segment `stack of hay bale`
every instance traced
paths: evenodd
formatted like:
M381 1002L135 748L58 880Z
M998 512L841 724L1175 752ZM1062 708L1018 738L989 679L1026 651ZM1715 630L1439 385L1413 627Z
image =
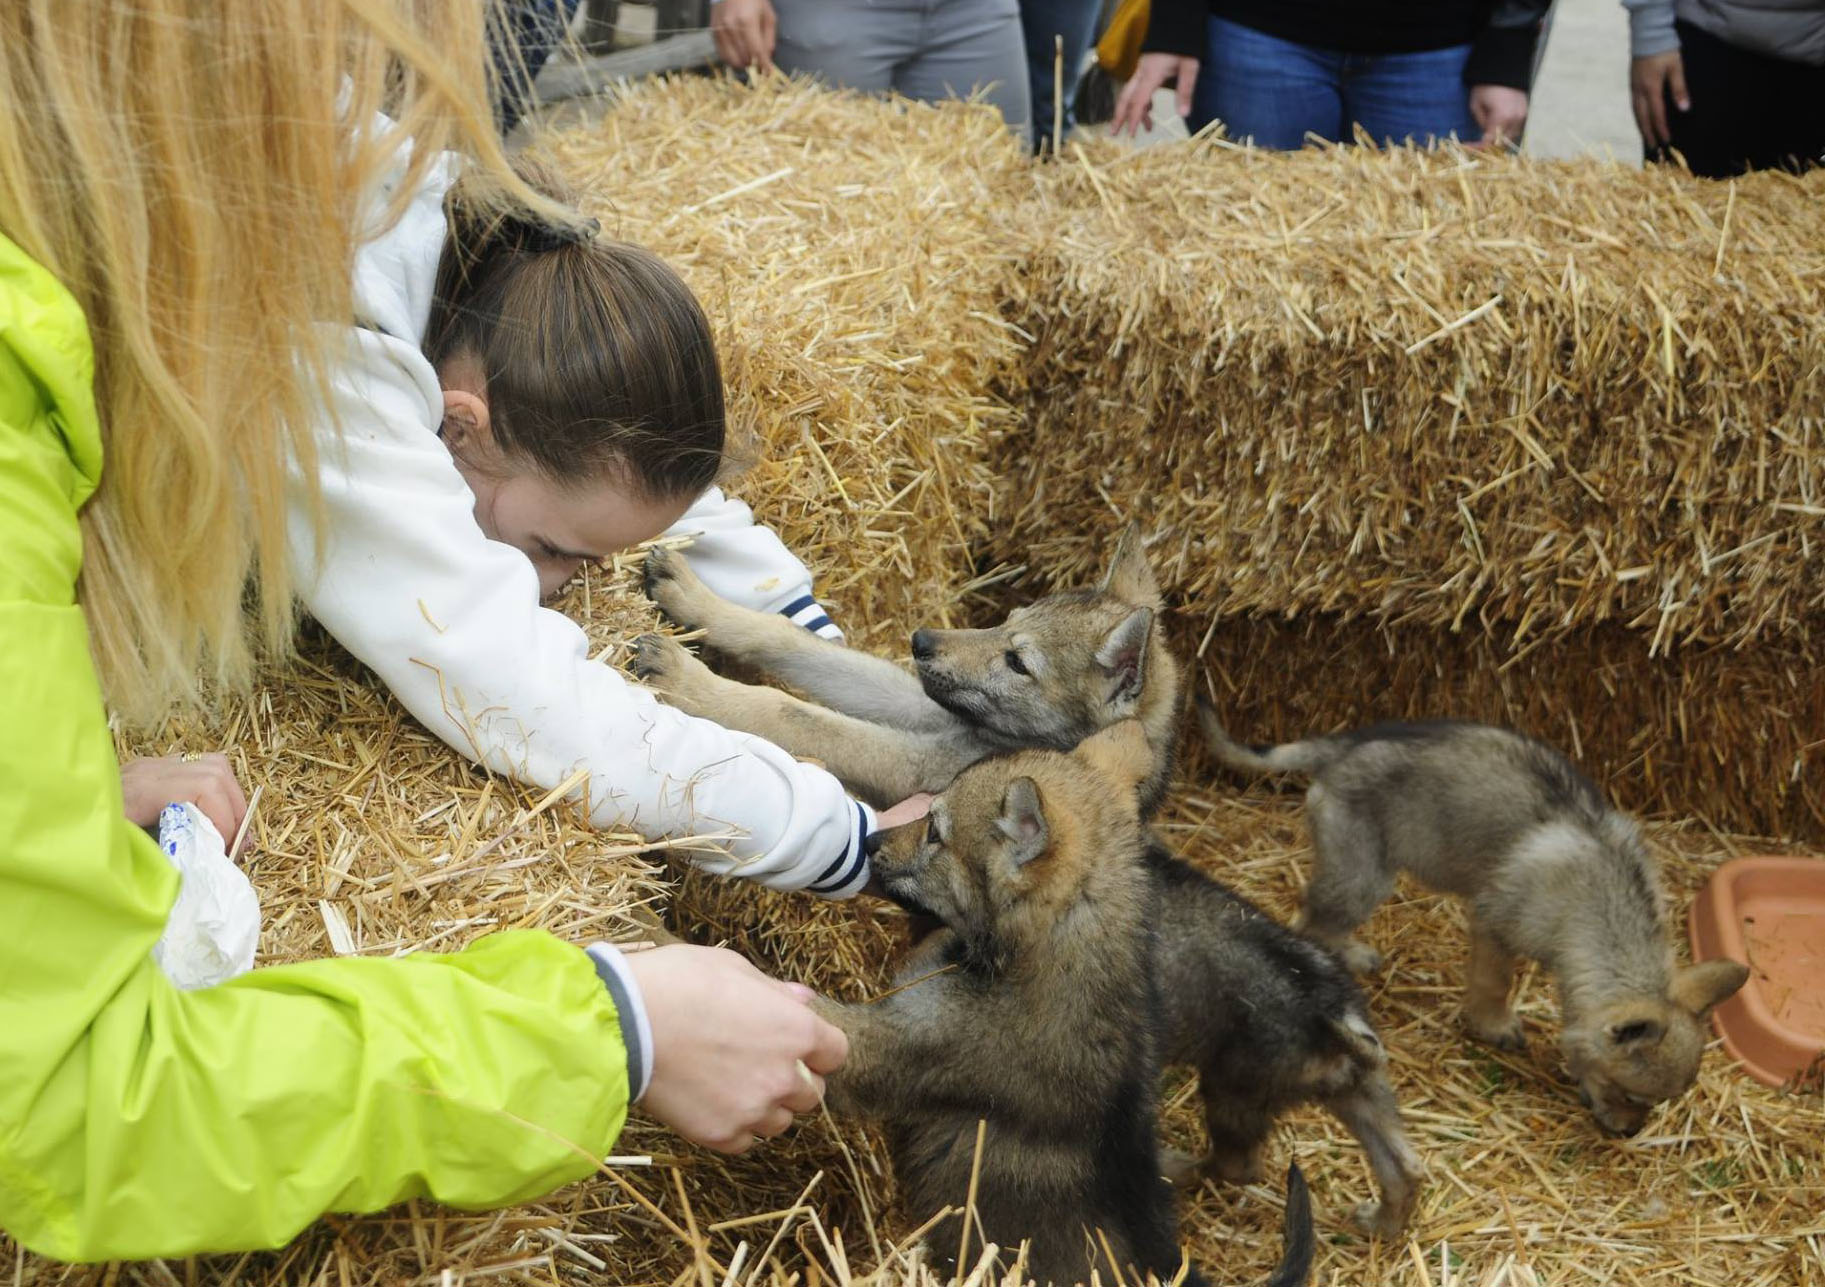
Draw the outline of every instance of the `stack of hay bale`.
M1078 157L1040 182L1035 259L1009 316L1036 336L1022 428L1002 439L999 460L1022 507L998 526L1003 554L1068 582L1092 565L1102 535L1138 517L1235 732L1261 742L1383 718L1447 714L1513 724L1567 748L1628 805L1765 833L1825 834L1825 195L1825 176L1759 175L1723 186L1660 169L1541 164L1478 155L1333 149L1282 155L1205 145Z

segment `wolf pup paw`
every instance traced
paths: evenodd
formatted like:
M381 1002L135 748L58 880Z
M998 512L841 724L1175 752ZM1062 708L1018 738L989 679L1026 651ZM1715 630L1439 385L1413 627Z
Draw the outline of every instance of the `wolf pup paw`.
M632 640L632 656L628 667L636 677L652 686L664 689L668 682L683 671L685 663L693 660L683 647L671 639L654 633L645 633Z
M1465 1028L1474 1039L1498 1049L1509 1051L1524 1051L1527 1045L1523 1027L1518 1016L1510 1013L1496 1018L1477 1017L1466 1014L1464 1018Z
M1205 1178L1207 1169L1206 1158L1177 1149L1162 1148L1160 1153L1161 1175L1176 1188L1187 1189L1195 1187Z
M686 629L698 629L704 625L700 608L702 597L708 593L683 554L675 549L658 547L649 551L644 566L642 583L644 592L673 622Z
M1401 1235L1405 1223L1397 1212L1391 1211L1385 1203L1374 1201L1363 1201L1353 1209L1351 1217L1352 1224L1365 1235L1376 1238L1393 1238Z
M1380 971L1384 962L1383 954L1357 939L1349 938L1339 945L1338 952L1346 967L1352 974L1360 976L1372 975Z

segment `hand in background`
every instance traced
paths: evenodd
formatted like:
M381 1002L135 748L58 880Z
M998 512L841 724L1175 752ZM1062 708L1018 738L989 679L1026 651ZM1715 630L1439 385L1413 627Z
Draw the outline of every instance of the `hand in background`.
M711 9L711 31L718 55L729 66L739 69L770 70L776 41L776 14L769 0L716 0Z
M1683 60L1679 51L1675 49L1664 53L1632 59L1630 70L1630 84L1634 117L1645 146L1652 151L1671 143L1667 103L1670 96L1679 112L1690 110L1691 102L1684 78Z
M1111 134L1117 136L1125 132L1135 135L1141 127L1153 128L1152 103L1155 92L1169 81L1176 82L1176 110L1181 117L1188 117L1192 109L1192 98L1200 60L1163 53L1142 53L1134 73L1125 85L1117 101L1111 125Z
M1522 138L1529 110L1529 98L1527 92L1507 86L1481 83L1470 88L1469 105L1472 116L1482 131L1482 143L1492 146L1504 143L1511 146L1518 145Z

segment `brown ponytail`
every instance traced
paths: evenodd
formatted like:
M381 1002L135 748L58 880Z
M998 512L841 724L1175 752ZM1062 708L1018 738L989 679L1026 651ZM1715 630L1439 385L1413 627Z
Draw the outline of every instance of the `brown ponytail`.
M557 224L470 203L460 182L447 202L450 230L440 265L425 349L434 366L463 357L482 367L494 441L505 454L557 483L586 485L608 473L654 501L694 496L712 485L723 465L726 426L723 387L713 337L701 306L681 279L658 258L642 248L599 238L593 219ZM522 159L515 166L530 187L568 206L568 196L553 175Z

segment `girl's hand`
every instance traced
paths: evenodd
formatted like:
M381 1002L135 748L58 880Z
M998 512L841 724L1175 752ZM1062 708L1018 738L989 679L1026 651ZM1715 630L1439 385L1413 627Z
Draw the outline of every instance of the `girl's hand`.
M767 977L741 956L728 950L679 944L623 953L639 987L653 1037L653 1072L641 1104L650 1114L691 1141L725 1153L742 1153L760 1137L777 1136L790 1126L796 1113L812 1111L824 1096L823 1076L840 1068L849 1052L846 1034L811 1010L812 990Z
M188 756L178 755L130 760L120 767L126 818L137 826L150 827L156 824L165 805L177 802L193 803L230 844L234 842L247 811L247 802L226 756L219 753Z
M929 812L935 796L929 793L920 792L876 814L876 831L887 831L925 817Z

